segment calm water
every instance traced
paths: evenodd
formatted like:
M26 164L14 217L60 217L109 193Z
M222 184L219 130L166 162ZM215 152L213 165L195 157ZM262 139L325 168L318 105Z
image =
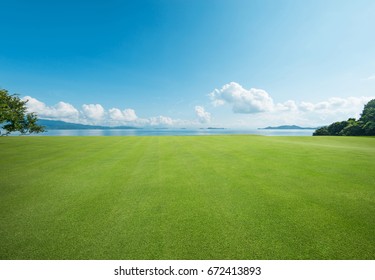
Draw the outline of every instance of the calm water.
M34 135L47 136L163 136L172 135L181 136L204 135L217 135L240 134L252 134L270 136L312 136L313 130L256 130L258 129L250 130L222 129L106 129L102 130L98 129L86 129L80 130L74 129L76 130L50 130L44 133Z

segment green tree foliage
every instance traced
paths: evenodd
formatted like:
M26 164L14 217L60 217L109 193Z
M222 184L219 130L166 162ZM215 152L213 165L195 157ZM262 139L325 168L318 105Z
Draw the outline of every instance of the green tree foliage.
M365 136L363 135L371 136L375 136L375 98L367 103L364 107L363 111L359 120L354 119L356 118L351 118L346 121L336 122L333 123L328 126L325 126L317 129L313 134L313 136L322 136L326 135L337 136Z
M364 130L364 134L367 135L375 135L375 99L373 99L364 106L364 109L359 120L362 124L362 126Z
M328 129L329 135L333 135L337 136L340 135L341 131L348 125L348 121L343 121L341 122L335 122L330 125L329 125L327 129Z
M350 124L343 129L340 133L339 135L344 136L359 136L364 135L364 131L362 127L357 123L358 124Z
M347 125L341 130L339 135L346 136L359 136L364 135L364 131L359 122L354 118L350 118L347 122Z
M321 127L315 130L315 133L314 131L313 136L325 136L330 135L328 130L328 126L325 126Z
M35 133L39 133L45 131L43 127L37 124L37 117L35 113L27 113L26 105L27 101L22 101L17 95L13 95L9 94L7 90L0 89L0 134L1 136L10 134L12 132L18 131L22 134Z

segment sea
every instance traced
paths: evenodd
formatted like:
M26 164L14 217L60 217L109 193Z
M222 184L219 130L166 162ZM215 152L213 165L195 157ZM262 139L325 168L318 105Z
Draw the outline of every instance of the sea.
M37 134L32 134L29 136L182 136L227 135L248 135L279 136L312 136L314 130L306 129L256 129L70 129L62 130L49 130L43 133Z

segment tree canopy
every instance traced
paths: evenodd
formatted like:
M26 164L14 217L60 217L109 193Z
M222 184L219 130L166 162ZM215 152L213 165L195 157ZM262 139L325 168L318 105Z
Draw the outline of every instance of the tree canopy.
M366 104L361 114L361 117L357 120L354 118L349 118L347 121L335 122L329 125L318 128L313 134L315 136L331 135L332 136L375 136L375 98Z
M21 100L18 95L14 94L9 94L7 90L3 89L0 89L0 135L3 136L18 131L22 134L39 133L45 131L43 127L37 124L38 119L36 113L28 113L26 105L27 101Z

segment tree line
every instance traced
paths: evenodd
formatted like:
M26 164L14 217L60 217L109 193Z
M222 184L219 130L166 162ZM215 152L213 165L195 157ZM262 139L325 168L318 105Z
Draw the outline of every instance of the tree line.
M335 136L375 136L375 99L373 99L365 105L360 117L357 121L355 118L349 118L347 121L335 122L327 126L320 127L314 131L313 136L322 136L326 135Z

